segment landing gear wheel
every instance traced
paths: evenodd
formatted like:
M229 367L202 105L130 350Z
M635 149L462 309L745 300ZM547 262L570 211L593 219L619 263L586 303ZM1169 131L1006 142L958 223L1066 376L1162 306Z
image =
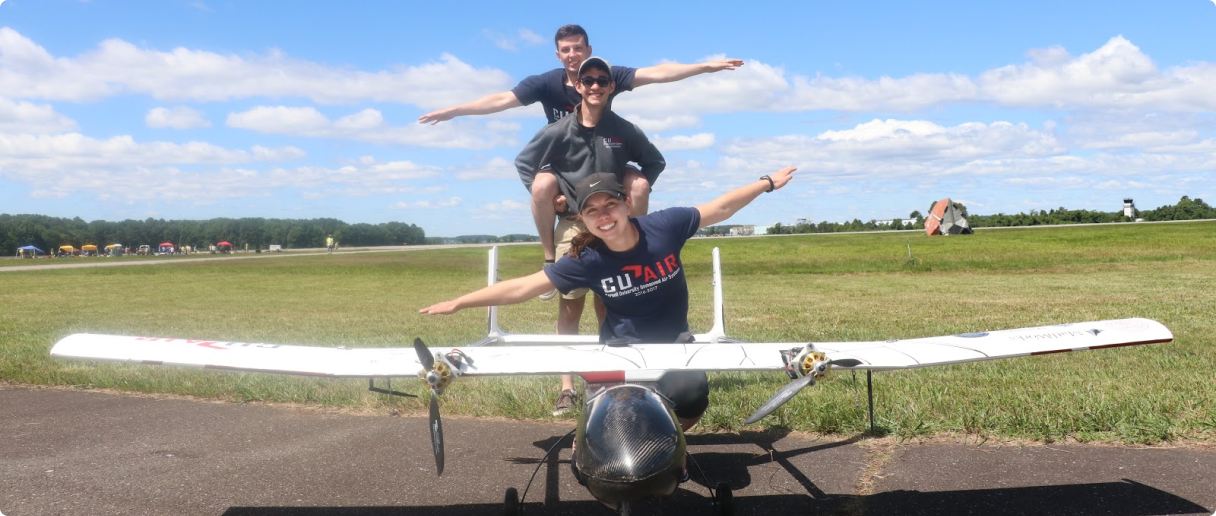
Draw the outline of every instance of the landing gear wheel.
M504 499L504 516L517 516L522 515L522 508L519 499L519 494L516 488L507 488Z
M733 495L732 490L726 482L720 482L715 485L714 506L713 512L714 516L734 516Z

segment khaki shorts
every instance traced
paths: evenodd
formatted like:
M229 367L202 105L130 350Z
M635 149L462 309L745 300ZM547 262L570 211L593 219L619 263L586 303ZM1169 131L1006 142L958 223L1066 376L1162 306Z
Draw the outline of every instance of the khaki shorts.
M577 216L563 216L559 215L556 227L554 231L555 250L558 261L568 258L567 254L571 248L573 238L586 229L585 225L582 222ZM581 299L587 294L589 289L585 288L574 289L569 294L562 294L562 298L572 300Z

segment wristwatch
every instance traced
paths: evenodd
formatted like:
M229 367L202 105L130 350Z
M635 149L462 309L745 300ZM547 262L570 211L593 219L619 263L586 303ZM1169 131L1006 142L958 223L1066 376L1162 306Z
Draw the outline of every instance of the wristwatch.
M775 184L769 175L764 175L759 178L761 180L767 180L769 184L769 187L766 193L772 192L775 188Z

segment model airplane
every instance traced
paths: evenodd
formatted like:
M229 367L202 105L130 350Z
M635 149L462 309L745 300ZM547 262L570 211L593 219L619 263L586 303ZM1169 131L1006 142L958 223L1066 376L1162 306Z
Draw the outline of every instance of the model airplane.
M653 386L667 371L782 371L793 380L754 412L747 423L758 421L834 369L894 370L1073 351L1171 342L1172 332L1156 321L1134 318L904 340L820 343L745 343L725 336L720 253L713 249L714 324L708 332L690 336L690 343L600 344L597 336L509 334L499 328L496 307L489 308L488 337L462 348L429 348L418 339L412 348L330 348L169 338L74 334L59 341L51 351L53 357L338 378L368 378L371 390L401 394L373 387L372 378L422 377L431 391L429 424L437 470L442 475L444 464L442 426L437 399L451 383L465 376L542 375L578 374L588 383L588 401L576 428L574 462L576 477L596 499L626 515L631 502L650 496L671 494L686 475L684 434L668 403ZM730 513L730 491L722 485L713 496L718 513ZM488 283L497 282L497 247L490 250ZM508 514L519 512L520 502L514 489L507 491Z

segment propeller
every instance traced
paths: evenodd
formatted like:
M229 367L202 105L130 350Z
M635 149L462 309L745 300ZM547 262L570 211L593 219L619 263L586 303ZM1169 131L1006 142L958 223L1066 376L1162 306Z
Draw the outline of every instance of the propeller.
M817 377L815 373L819 373L818 377L822 377L823 372L811 371L811 372L785 385L763 404L746 420L744 424L754 424L765 417L787 402L800 391L806 387L814 384ZM836 365L843 367L854 367L861 364L861 360L853 359L842 359L826 362L827 366Z
M437 469L437 476L441 476L444 468L444 455L443 436L438 401L438 387L440 375L435 369L435 358L420 338L415 338L414 347L420 362L426 371L426 381L431 388L428 425Z

